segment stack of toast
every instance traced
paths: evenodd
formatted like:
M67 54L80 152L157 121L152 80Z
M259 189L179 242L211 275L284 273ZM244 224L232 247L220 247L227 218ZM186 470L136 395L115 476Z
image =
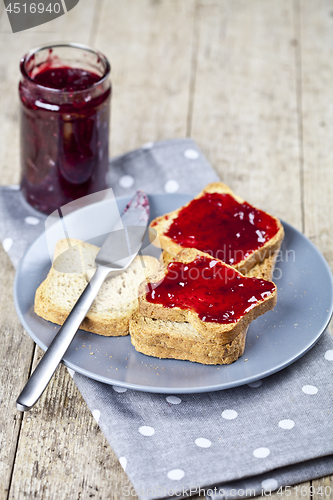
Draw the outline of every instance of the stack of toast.
M214 183L209 185L185 206L153 220L150 226L152 242L162 248L161 262L165 269L156 277L150 278L150 283L161 287L172 269L172 262L193 263L200 256L230 267L238 278L245 276L244 286L253 286L254 281L265 280L269 289L278 252L284 236L284 232L281 222L276 218L251 206L233 193L229 187L222 183ZM177 307L166 307L163 301L152 303L147 300L149 293L142 284L139 300L139 309L130 322L131 341L137 350L146 354L163 358L185 359L206 364L230 364L243 354L249 323L275 306L277 298L276 287L262 300L252 300L253 308L243 314L238 320L231 323L213 322L198 317L193 308L196 298L194 294L188 304ZM232 293L232 302L236 303L240 298L237 290L230 291L221 280L220 287L217 287L221 302L228 302ZM205 300L207 309L211 306L211 298L206 296L200 300ZM182 296L184 288L188 283L178 287L178 294Z
M274 307L277 297L276 286L271 281L255 278L245 277L235 269L196 249L183 249L168 266L150 279L148 284L144 283L140 285L139 308L130 321L131 341L137 350L146 354L163 358L171 358L194 361L206 364L230 364L243 354L248 326L250 322Z
M236 195L224 183L214 183L209 185L188 204L175 211L155 219L150 225L152 243L162 248L161 261L149 256L137 257L128 270L104 283L81 326L85 330L102 335L115 336L130 334L132 343L137 350L145 354L162 358L184 359L205 364L230 364L244 353L246 335L250 322L274 307L277 299L276 287L271 280L277 254L284 236L283 227L278 219L250 205ZM43 318L58 324L63 323L94 272L94 263L99 247L72 239L59 241L55 250L53 265L46 279L37 290L35 298L35 313Z

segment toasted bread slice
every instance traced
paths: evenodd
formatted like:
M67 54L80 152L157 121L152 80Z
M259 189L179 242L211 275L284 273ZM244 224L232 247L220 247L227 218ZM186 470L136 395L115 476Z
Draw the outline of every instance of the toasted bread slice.
M278 250L271 255L267 257L261 262L258 263L248 271L245 275L247 277L254 277L270 281L274 281L273 276L276 261L278 254Z
M60 240L56 245L53 264L45 280L36 291L35 300L35 313L42 318L57 324L62 325L89 281L95 269L95 258L99 250L97 246L77 240ZM130 267L120 275L106 280L103 284L98 294L80 328L87 331L107 336L127 335L129 331L129 320L138 307L138 285L149 276L157 271L159 264L156 258L148 256L143 257L136 257Z
M199 333L190 323L156 320L150 318L146 318L135 312L130 322L130 329L131 341L137 351L154 357L179 359L214 365L219 364L230 364L239 358L244 353L247 330L247 327L234 339L229 344L222 344L217 341L208 340Z
M275 266L276 259L279 251L277 251L271 255L267 257L261 262L258 263L245 274L246 277L255 277L265 279L270 281L273 280L273 274ZM160 263L162 266L166 266L178 256L173 255L164 250L160 256Z
M155 246L159 246L173 256L177 255L183 248L192 247L218 258L231 265L244 274L244 275L257 264L261 262L279 250L284 236L283 227L279 219L268 214L250 205L241 198L233 193L231 189L222 182L209 184L191 201L183 207L162 216L155 218L150 225L151 241ZM224 200L222 204L215 203L216 209L213 217L206 217L205 213L197 212L198 205L209 195L222 195ZM233 235L234 241L230 244L230 235L235 225L235 220L242 220L243 209L249 210L252 218L244 220L244 231ZM182 217L188 217L191 212L192 217L186 227L176 231L171 237L169 233L173 230L174 224L178 224ZM270 223L272 236L268 240L265 234L267 225L261 223L261 217ZM236 214L229 212L226 208L228 199L235 205ZM255 241L254 250L248 241L250 232ZM202 228L204 228L204 239L202 239ZM187 244L179 242L184 240ZM200 238L196 239L200 232Z
M142 283L139 290L139 313L144 317L177 322L188 322L205 338L218 340L222 344L230 343L255 319L275 306L277 298L277 288L273 282L259 279L245 277L234 268L204 253L194 249L184 249L176 256L175 260L153 277L149 278L148 284ZM192 267L206 266L202 272L206 277L196 282L196 289L190 283L190 295L186 303L182 303L185 289L188 285L184 273L193 272L185 269L190 262ZM173 272L177 272L173 281L177 286L176 293L170 292L172 299L170 304L166 305L165 301L154 298L163 293L168 296L167 286ZM185 265L175 271L172 266L177 262ZM211 278L209 272L209 268L214 268L216 272L215 277ZM212 288L214 282L220 296L215 297L216 290ZM212 316L222 310L220 317ZM201 313L196 308L195 303L199 304ZM179 296L181 307L176 304ZM248 295L248 304L243 302ZM252 291L262 289L262 295L257 291ZM181 273L180 279L177 273Z

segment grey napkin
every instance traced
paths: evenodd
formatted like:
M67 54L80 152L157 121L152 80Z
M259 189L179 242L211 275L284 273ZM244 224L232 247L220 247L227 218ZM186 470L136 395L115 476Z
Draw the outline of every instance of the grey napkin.
M333 369L333 342L329 334L325 333L313 349L301 359L283 371L262 380L237 388L204 394L166 395L145 393L116 386L109 386L72 372L75 382L130 479L138 496L143 499L160 498L176 496L181 497L201 493L212 499L249 497L282 488L285 495L290 485L333 473L332 373ZM189 139L177 140L149 143L137 150L112 160L110 166L109 180L116 196L130 194L138 188L144 188L148 193L165 192L189 192L195 194L208 183L219 179L194 142ZM0 188L0 238L14 265L17 265L25 250L44 228L45 217L31 208L23 199L16 186ZM123 496L132 496L132 491L125 489Z

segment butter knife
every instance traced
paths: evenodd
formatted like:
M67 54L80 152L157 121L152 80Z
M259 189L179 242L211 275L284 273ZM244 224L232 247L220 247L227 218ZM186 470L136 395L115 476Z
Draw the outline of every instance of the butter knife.
M27 411L31 409L41 396L66 352L106 277L114 277L122 273L130 266L140 249L146 232L149 216L149 201L144 191L138 191L125 209L121 217L123 229L111 232L106 239L95 259L96 271L62 326L55 336L47 350L23 389L16 402L16 406L19 411Z

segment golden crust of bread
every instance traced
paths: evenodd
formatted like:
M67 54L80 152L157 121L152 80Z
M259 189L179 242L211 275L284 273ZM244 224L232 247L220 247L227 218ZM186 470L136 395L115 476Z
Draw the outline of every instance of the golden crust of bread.
M220 339L209 339L205 337L188 322L176 322L168 320L163 320L144 317L138 312L133 314L130 324L130 333L141 339L141 341L147 344L153 344L157 343L162 344L189 352L194 351L198 353L210 356L219 356L223 346L228 344Z
M179 212L190 204L192 200L185 205L174 211L154 219L150 225L150 237L152 244L161 248L170 254L175 256L184 248L169 237L166 234L172 223L178 216ZM279 250L284 236L284 230L282 225L278 218L271 216L276 222L279 229L275 236L268 241L259 249L253 252L245 259L236 264L234 267L245 275L251 269L257 264L261 262L265 259ZM206 193L214 193L229 194L240 203L244 203L243 199L233 193L229 186L221 182L215 182L207 185L194 199L199 199Z
M229 343L236 337L254 320L261 315L272 309L275 305L277 300L277 290L275 285L275 290L272 294L261 301L243 316L235 323L222 324L213 322L206 322L201 320L195 311L188 310L184 310L178 307L166 308L161 304L151 303L146 300L146 283L142 283L139 288L139 313L143 316L150 318L180 322L189 322L200 334L209 339L218 339L222 343ZM174 260L185 263L191 262L199 256L204 256L212 260L219 260L195 249L184 249L178 254ZM165 276L166 268L164 268L155 276L149 278L148 283L153 286L161 282ZM236 269L224 263L223 264L234 271L234 273L240 274Z
M137 351L147 355L162 358L168 358L186 360L203 364L213 365L222 364L230 364L237 360L243 353L245 348L246 335L248 328L241 331L237 337L227 344L221 344L217 342L196 341L195 338L189 339L184 335L183 323L175 323L170 326L171 321L155 320L159 324L157 329L152 319L142 317L140 314L135 314L130 322L130 327L131 341Z

